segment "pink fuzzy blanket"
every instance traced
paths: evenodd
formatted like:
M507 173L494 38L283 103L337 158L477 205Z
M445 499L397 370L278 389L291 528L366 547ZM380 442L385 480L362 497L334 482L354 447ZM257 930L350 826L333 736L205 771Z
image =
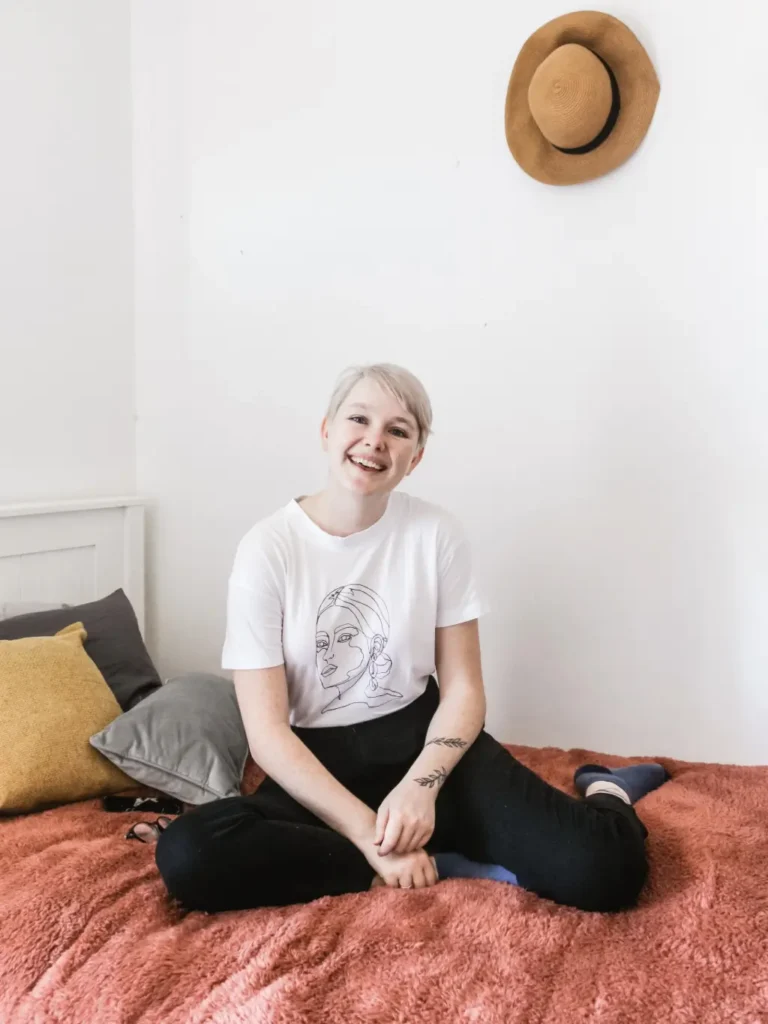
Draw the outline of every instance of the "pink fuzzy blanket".
M768 769L664 761L674 778L639 804L650 833L651 878L639 908L609 917L560 907L515 888L492 882L448 881L418 893L387 890L320 900L310 905L208 916L195 912L183 917L169 903L155 869L151 847L122 839L136 815L105 813L97 800L0 822L0 1023L5 1024L369 1024L451 1024L458 1021L486 1024L758 1024L768 1021ZM573 768L589 760L618 765L627 761L590 752L510 747L517 757L569 792Z

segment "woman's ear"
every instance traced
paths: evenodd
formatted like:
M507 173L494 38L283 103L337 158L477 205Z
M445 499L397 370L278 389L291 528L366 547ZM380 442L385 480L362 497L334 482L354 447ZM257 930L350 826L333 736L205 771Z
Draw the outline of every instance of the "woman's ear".
M377 635L372 639L370 647L371 661L376 661L382 652L384 647L384 641L382 635Z
M423 445L414 456L409 466L406 476L410 475L420 463L424 455L425 449Z
M328 418L324 417L322 421L320 430L322 447L324 451L328 451Z

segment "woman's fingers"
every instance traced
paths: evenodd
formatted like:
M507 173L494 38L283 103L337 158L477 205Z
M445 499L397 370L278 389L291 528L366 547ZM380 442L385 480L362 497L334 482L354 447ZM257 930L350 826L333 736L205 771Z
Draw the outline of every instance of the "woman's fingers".
M414 888L423 888L428 886L428 883L424 867L420 867L414 874Z
M400 840L396 849L396 853L403 854L412 853L423 848L428 840L431 836L431 831L422 831L416 826L412 829L408 830L404 829L401 835Z
M393 852L397 847L401 836L402 828L401 821L390 815L380 847L379 852L383 857Z
M413 852L424 847L432 836L434 830L432 826L424 827L423 823L417 821L410 825L404 824L396 850L396 852L403 854Z
M437 883L437 875L433 858L422 851L418 871L421 881L418 887L430 887Z
M432 829L428 829L420 832L416 835L413 841L413 849L423 849L431 837L433 831Z
M438 877L434 859L421 850L419 854L411 860L407 869L401 873L401 887L408 888L420 888L431 887L437 883Z
M407 854L419 849L421 844L418 841L418 829L415 825L409 828L403 828L396 850L399 854Z
M374 845L379 845L383 841L389 817L389 811L387 807L383 806L378 810L374 841Z

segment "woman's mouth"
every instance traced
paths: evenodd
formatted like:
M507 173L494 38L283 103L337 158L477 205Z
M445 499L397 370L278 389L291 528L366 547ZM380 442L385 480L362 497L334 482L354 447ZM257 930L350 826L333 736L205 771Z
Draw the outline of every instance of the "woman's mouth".
M324 677L330 676L332 674L336 671L338 666L334 665L327 665L322 671L321 675Z
M363 457L351 456L346 456L350 462L365 472L374 473L382 472L386 467L375 461Z

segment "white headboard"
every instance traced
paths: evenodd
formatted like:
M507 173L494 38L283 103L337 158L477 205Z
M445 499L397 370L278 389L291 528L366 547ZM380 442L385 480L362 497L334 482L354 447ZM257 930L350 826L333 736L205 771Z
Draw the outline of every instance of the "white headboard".
M143 633L144 625L144 506L141 498L125 497L0 506L0 603L33 602L79 604L103 597L120 587L132 603Z

